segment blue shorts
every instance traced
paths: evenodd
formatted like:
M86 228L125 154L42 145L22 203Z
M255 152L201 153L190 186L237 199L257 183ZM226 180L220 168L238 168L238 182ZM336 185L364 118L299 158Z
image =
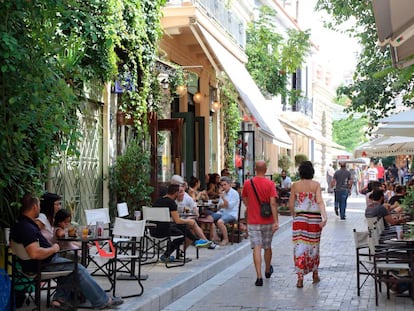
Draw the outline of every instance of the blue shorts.
M210 215L213 217L215 223L216 222L221 218L225 225L226 224L230 222L235 222L236 220L236 218L230 215L226 215L219 213L211 213Z

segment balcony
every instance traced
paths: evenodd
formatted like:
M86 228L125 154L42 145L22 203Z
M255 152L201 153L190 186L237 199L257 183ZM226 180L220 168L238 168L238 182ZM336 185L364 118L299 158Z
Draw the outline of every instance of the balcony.
M226 32L240 48L244 49L246 45L246 28L244 22L228 9L227 9L224 1L222 0L168 0L166 6L187 6L192 5L197 7L206 15L210 18Z
M287 104L284 104L282 110L285 111L299 112L308 117L312 118L313 116L313 100L310 98L304 97L298 99L295 104L291 105Z

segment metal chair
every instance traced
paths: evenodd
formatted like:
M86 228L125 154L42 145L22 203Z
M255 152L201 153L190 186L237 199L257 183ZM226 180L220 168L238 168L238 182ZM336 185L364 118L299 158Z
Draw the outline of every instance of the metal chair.
M47 290L47 307L50 307L51 298L57 286L57 282L58 278L68 276L72 274L72 278L71 289L74 293L74 304L77 305L77 272L77 266L78 250L73 250L61 251L58 253L73 253L74 260L70 261L69 264L73 264L73 268L68 270L68 262L60 263L42 263L39 259L37 262L37 267L36 271L27 272L23 270L21 263L28 260L32 260L27 253L24 245L10 240L10 247L12 254L12 289L18 287L22 287L24 290L34 302L36 306L35 310L41 310L41 290ZM48 268L53 266L62 267L62 270L58 271L44 271ZM32 287L34 287L34 298L32 295ZM14 305L14 294L12 297L12 305Z
M143 218L148 222L156 224L154 228L149 228L147 233L147 237L152 243L154 251L154 256L156 254L156 260L158 261L160 258L160 252L165 250L166 248L170 246L172 242L184 244L185 240L185 235L172 235L171 230L171 226L172 224L171 219L170 212L168 207L153 207L143 206L142 210L143 212ZM183 250L177 249L176 252L177 256L177 260L172 263L165 261L165 266L168 268L182 266L186 263L186 251L184 246ZM159 230L162 228L162 234ZM149 251L149 248L146 249Z
M357 286L357 295L360 296L360 290L371 276L374 280L374 267L373 254L371 254L368 243L369 231L358 232L353 228L353 234L355 246L356 254L356 264ZM361 276L365 278L361 281Z
M128 237L129 241L120 241L115 244L116 248L129 249L128 253L119 254L119 252L115 252L114 265L114 281L115 285L113 289L113 294L115 297L116 291L116 278L118 272L124 272L128 273L130 277L129 279L136 280L140 289L138 293L121 296L123 298L127 298L136 296L140 296L144 293L144 288L141 282L141 262L143 250L143 244L146 220L137 221L120 218L116 218L114 223L113 234L119 236Z
M392 284L399 283L409 283L413 286L409 289L411 298L414 299L414 291L413 287L414 281L414 276L409 274L413 272L410 269L412 262L413 250L410 250L402 244L391 243L389 244L383 244L379 245L376 237L369 230L368 241L369 248L373 256L374 269L373 270L375 282L375 299L377 307L378 305L378 292L381 292L381 283L385 283L387 288L387 299L390 299L390 289ZM406 277L399 277L398 274L401 271L407 271L409 272Z

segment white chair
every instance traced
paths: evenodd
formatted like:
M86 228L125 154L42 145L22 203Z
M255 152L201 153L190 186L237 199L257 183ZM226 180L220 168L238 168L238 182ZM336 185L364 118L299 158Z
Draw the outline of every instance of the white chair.
M123 295L122 298L127 298L136 296L140 296L144 293L144 288L141 282L141 262L143 250L143 240L145 232L145 220L138 221L125 219L116 217L113 229L113 234L119 236L128 237L128 241L119 241L115 243L116 248L129 249L128 253L119 254L119 252L115 252L114 279L115 285L116 283L116 274L119 272L127 272L131 278L137 281L140 289L138 293ZM113 287L113 296L116 296L116 285Z
M117 206L118 217L123 218L129 216L129 212L128 207L126 202L121 202L123 203L118 203Z
M90 209L85 210L86 224L90 226L91 225L96 225L97 222L101 222L105 225L109 224L110 222L109 209L107 208L100 208L96 209Z
M172 235L170 230L172 222L171 221L170 211L168 207L151 207L143 206L142 209L143 215L143 219L147 221L155 224L155 228L150 228L147 234L149 240L152 242L154 250L154 257L156 251L156 260L158 261L160 257L160 251L164 250L168 247L174 242L174 244L179 243L184 244L185 239L185 235ZM184 247L182 253L183 258L179 260L175 263L171 263L167 260L164 265L168 268L179 266L183 266L186 261L186 252ZM161 226L165 229L164 234L158 234L157 231ZM181 258L180 250L178 247L177 252L177 259ZM147 252L150 250L147 246Z

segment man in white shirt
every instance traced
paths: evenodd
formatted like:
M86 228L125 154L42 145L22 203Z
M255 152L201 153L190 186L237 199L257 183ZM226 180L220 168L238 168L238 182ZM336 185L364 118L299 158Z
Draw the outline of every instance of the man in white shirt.
M220 179L220 198L218 204L219 211L212 214L214 221L221 232L223 236L221 244L223 246L228 244L229 242L227 229L225 225L230 222L237 220L239 207L240 203L240 196L238 192L232 188L232 180L226 176Z

